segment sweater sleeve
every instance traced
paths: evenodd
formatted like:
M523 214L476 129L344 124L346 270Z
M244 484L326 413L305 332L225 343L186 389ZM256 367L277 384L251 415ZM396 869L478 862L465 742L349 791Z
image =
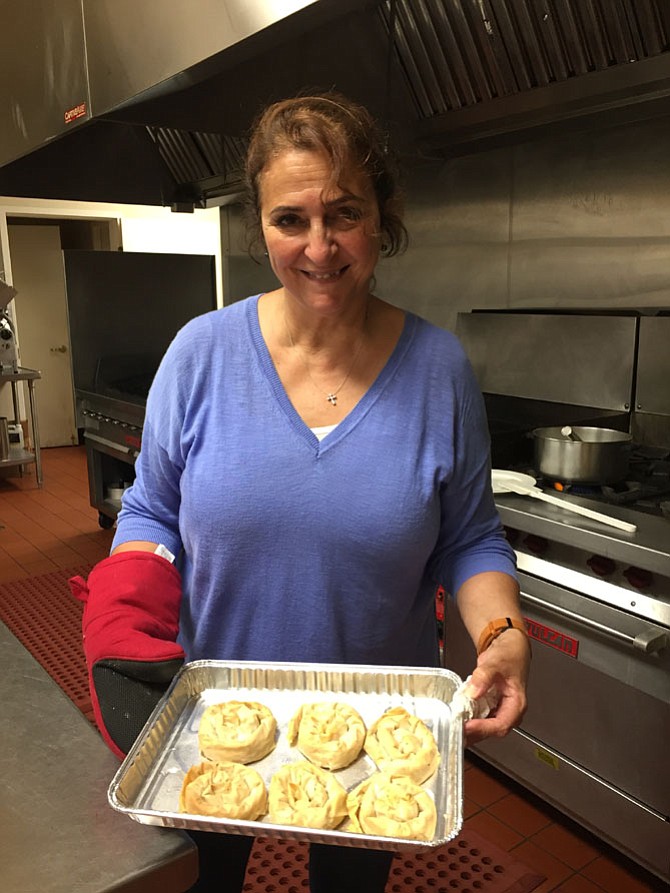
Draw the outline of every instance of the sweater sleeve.
M464 353L462 353L459 373L455 379L457 383L456 403L458 408L453 420L454 465L451 473L441 486L441 525L438 545L434 553L434 576L454 596L465 581L476 574L489 571L499 571L516 577L516 565L514 553L505 536L494 501L491 485L490 442L484 402L472 369Z

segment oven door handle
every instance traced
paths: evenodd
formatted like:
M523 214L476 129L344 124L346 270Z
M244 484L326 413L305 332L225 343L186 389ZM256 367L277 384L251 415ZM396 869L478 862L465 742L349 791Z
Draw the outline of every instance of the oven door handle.
M552 613L558 614L564 617L621 641L637 650L648 654L660 651L668 646L669 641L667 632L661 628L649 625L635 636L623 632L576 613L566 608L548 602L522 591L521 599L544 609Z
M99 436L88 431L84 431L84 438L107 447L121 453L124 453L128 455L133 455L136 451L130 447L125 446L117 442L115 442Z

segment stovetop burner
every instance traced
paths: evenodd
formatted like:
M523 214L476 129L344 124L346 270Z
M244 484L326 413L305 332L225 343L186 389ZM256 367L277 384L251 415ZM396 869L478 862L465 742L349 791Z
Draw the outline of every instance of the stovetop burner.
M670 450L663 448L636 446L632 452L629 471L625 479L615 484L604 485L568 482L542 476L527 461L510 466L510 470L518 471L529 474L536 478L538 486L546 489L585 497L605 504L625 506L648 514L670 518Z
M540 477L537 484L563 492L571 493L612 505L624 505L654 515L660 515L670 518L670 451L665 448L635 446L631 455L629 471L625 479L614 484L604 485L563 482Z

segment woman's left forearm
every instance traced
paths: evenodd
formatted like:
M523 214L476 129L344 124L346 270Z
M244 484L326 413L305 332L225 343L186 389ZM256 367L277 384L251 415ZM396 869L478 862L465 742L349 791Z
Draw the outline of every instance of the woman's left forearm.
M483 630L490 621L509 616L516 620L522 620L519 598L519 588L516 580L509 574L491 571L477 574L465 581L457 592L456 597L460 615L476 647Z
M520 607L518 584L512 576L501 572L483 572L465 581L456 594L458 608L465 626L476 648L479 644L483 650L478 654L476 667L471 676L469 695L477 699L495 686L500 699L498 707L491 718L466 723L466 734L469 743L488 737L505 735L520 721L526 708L526 685L530 664L530 648ZM481 637L490 622L506 619L514 620L520 628L503 623L495 625L504 632Z

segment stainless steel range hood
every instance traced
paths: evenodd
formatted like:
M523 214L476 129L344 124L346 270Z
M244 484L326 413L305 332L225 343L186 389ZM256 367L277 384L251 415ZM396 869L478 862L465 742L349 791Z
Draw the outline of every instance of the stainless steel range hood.
M465 152L558 129L588 127L670 113L670 4L665 0L314 0L61 0L57 5L31 0L22 4L0 0L5 25L0 37L0 194L51 198L170 204L178 208L222 202L237 190L247 130L255 114L267 101L308 89L336 88L366 103L386 123L401 151L418 159Z

